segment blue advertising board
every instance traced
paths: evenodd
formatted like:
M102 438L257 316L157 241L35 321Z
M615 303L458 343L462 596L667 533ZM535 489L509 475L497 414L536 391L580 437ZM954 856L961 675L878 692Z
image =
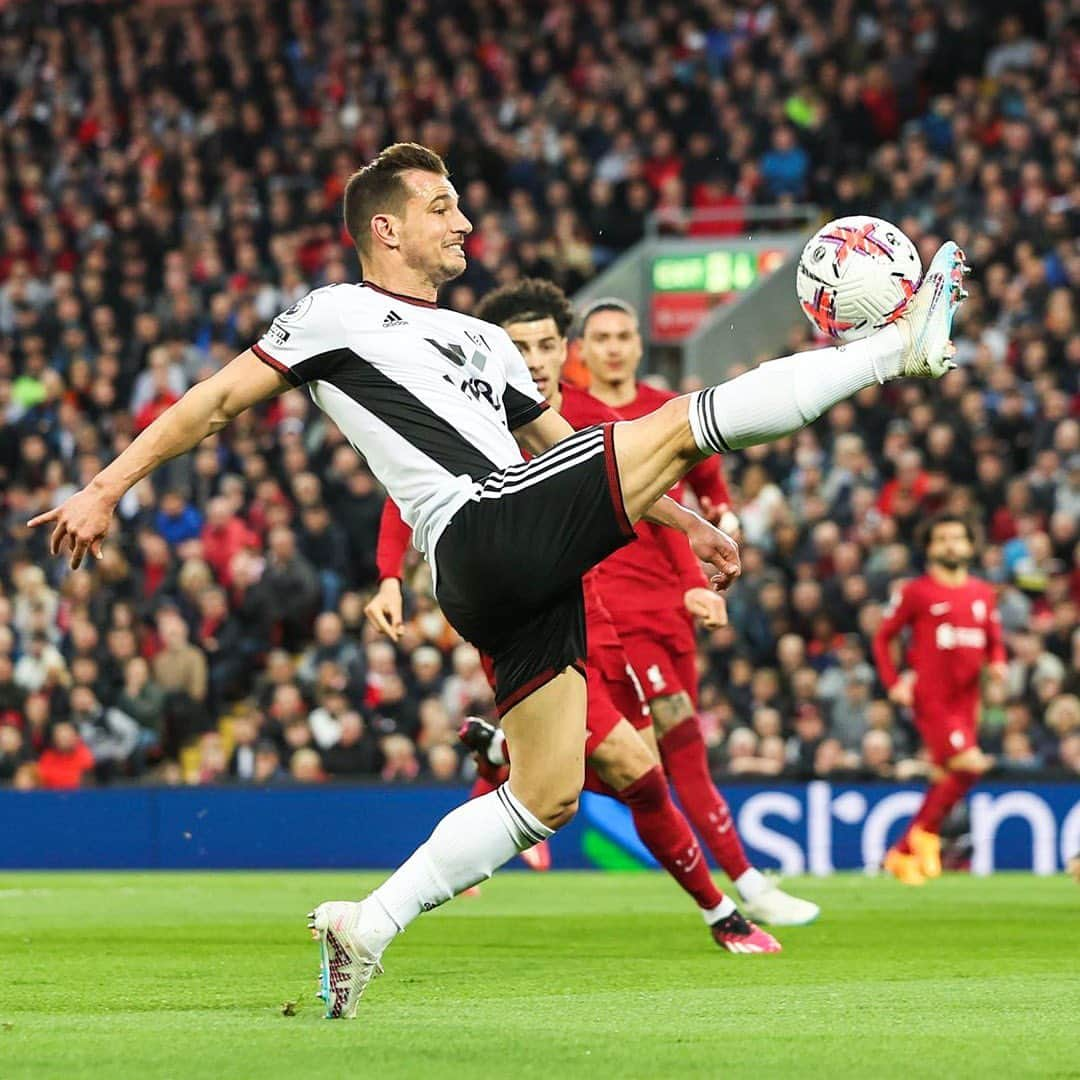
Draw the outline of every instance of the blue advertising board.
M121 869L388 868L399 864L426 837L436 820L467 795L458 787L394 786L265 787L261 788L130 788L66 792L0 792L0 869ZM874 868L920 802L923 790L914 786L816 783L729 787L724 790L753 861L791 874ZM970 799L973 873L1005 869L1051 874L1080 849L1080 783L1036 784L1022 787L994 782L978 788ZM635 835L627 809L609 799L586 792L579 815L552 840L555 866L570 869L626 869L656 865Z

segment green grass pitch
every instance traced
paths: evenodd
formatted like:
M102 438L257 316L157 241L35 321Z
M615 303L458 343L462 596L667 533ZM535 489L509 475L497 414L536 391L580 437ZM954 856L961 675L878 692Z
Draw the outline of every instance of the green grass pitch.
M287 873L147 874L0 874L0 1076L34 1078L191 1077L453 1078L686 1077L1080 1076L1080 889L1064 877L949 877L918 891L861 875L790 882L792 890L821 902L824 914L814 926L782 931L783 955L745 958L719 952L681 892L660 874L505 874L484 886L481 898L464 898L418 921L386 954L387 974L374 983L355 1022L325 1022L316 997L317 947L307 937L304 914L321 899L357 896L377 882L378 875ZM281 1003L296 1000L296 1016L282 1016Z

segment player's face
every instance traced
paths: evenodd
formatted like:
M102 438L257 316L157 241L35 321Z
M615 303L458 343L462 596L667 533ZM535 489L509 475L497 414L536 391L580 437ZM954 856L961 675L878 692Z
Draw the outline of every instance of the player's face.
M505 323L504 328L521 354L539 391L547 401L557 393L559 377L567 354L567 339L561 335L553 318L547 317L540 320Z
M457 191L446 177L411 169L402 176L410 194L399 222L400 249L407 265L418 270L436 286L460 276L467 266L463 242L474 227L459 207Z
M581 355L593 378L605 384L620 384L633 380L642 356L642 343L636 320L627 313L617 310L608 310L595 313L587 321L581 342L582 348Z
M927 551L929 561L940 565L951 571L969 565L974 555L973 546L968 537L966 528L958 523L945 523L935 527Z

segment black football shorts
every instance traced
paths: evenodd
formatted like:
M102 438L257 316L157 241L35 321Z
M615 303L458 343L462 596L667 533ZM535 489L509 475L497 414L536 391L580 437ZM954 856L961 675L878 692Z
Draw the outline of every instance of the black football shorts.
M491 658L495 674L496 707L501 715L570 666L584 672L586 636L581 578L585 572L636 536L623 503L613 446L613 423L580 430L535 458L490 474L481 481L478 496L458 510L438 540L435 548L437 599L445 615L462 636Z

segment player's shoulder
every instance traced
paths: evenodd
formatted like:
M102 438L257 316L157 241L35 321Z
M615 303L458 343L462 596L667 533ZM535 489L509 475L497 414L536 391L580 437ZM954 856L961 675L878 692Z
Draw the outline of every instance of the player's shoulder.
M910 602L926 602L940 591L940 586L929 573L925 573L909 580L906 585L906 594Z
M274 322L278 324L310 327L325 323L336 325L340 324L339 311L341 302L351 293L363 291L344 283L334 283L315 288L298 299L289 307L276 316Z
M308 292L275 317L260 339L259 345L277 357L330 350L341 345L343 336L338 304L340 290L349 286L327 285Z
M925 596L925 584L928 579L924 577L896 579L891 585L888 609L888 614L892 614L902 603L917 606Z

